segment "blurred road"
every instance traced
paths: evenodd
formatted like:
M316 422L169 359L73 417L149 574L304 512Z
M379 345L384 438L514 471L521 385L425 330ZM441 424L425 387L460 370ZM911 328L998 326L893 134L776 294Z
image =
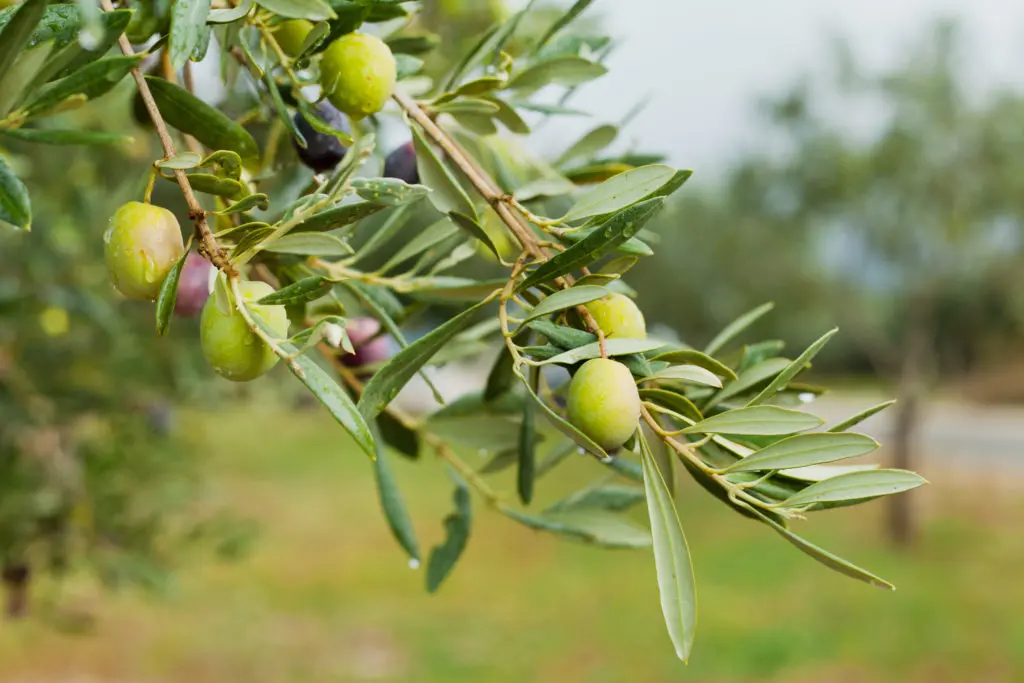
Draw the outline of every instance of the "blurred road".
M982 406L948 400L936 400L924 406L919 452L924 461L934 459L942 464L969 467L984 463L985 467L1015 468L1024 465L1024 409L1012 407L998 407ZM839 421L885 399L881 394L877 396L840 396L823 397L808 407L809 411L819 415L830 423ZM863 423L857 428L885 444L891 442L892 421L895 415L895 406Z

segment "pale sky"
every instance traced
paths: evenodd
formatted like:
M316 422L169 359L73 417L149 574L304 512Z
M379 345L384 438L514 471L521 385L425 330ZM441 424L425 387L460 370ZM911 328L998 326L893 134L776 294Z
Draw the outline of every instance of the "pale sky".
M603 14L605 26L618 38L620 45L608 62L612 72L579 93L573 103L590 111L602 111L606 120L613 123L648 93L656 98L628 129L628 135L649 149L667 151L673 164L697 170L696 182L703 173L711 175L746 147L758 144L754 99L777 91L798 75L819 68L831 33L849 37L860 55L880 66L897 58L936 17L961 17L966 28L970 68L980 86L1016 80L1024 89L1024 2L1013 0L737 0L597 0L588 11ZM564 120L560 125L543 128L538 145L547 149L563 147L586 122Z

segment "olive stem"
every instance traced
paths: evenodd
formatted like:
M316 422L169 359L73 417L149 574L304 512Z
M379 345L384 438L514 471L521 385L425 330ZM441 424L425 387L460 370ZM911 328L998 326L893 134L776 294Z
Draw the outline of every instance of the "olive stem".
M174 176L181 190L189 210L190 217L194 222L196 234L200 241L201 249L214 266L231 276L238 275L228 259L227 254L219 245L213 235L208 223L205 211L197 200L184 170L174 170ZM136 65L131 72L158 136L166 158L171 158L177 155L175 145L151 92L140 69ZM118 39L120 50L126 56L133 56L135 53L126 35L122 33ZM114 11L111 0L100 0L103 11Z

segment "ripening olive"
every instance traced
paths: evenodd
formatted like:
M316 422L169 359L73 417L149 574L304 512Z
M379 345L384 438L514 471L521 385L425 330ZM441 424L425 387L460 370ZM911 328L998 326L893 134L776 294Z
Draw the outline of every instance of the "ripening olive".
M418 184L420 180L417 165L417 159L413 143L411 141L393 150L386 158L383 171L383 177L395 178L410 184Z
M334 169L344 156L347 150L338 138L332 135L320 132L313 128L301 113L295 113L294 122L306 143L304 148L293 138L292 143L301 161L308 167L319 174ZM329 102L323 101L316 104L316 112L323 121L336 130L347 134L350 130L347 118Z
M195 252L190 252L187 256L180 275L175 303L174 314L179 317L193 317L201 312L210 294L210 275L213 267L210 262Z
M585 305L605 335L610 338L634 338L641 339L646 338L646 326L643 314L634 301L625 295L617 293L612 294Z
M123 295L130 299L151 300L155 299L166 276L185 251L178 221L170 211L154 205L133 201L123 205L114 214L104 235L106 264L113 284Z
M342 354L341 359L342 363L349 367L358 367L378 363L388 359L391 354L391 345L388 337L380 334L381 325L376 319L365 316L361 316L350 319L346 322L346 332L355 350L355 354Z
M575 374L570 384L567 400L567 412L570 423L606 450L618 449L631 437L637 428L641 411L641 402L633 377L626 366L613 360L600 358L590 360L583 364Z
M350 33L339 38L331 43L324 52L320 64L320 83L329 100L340 110L353 119L358 120L380 111L392 93L397 79L397 69L395 59L386 43L373 36L359 33Z
M304 41L313 28L313 23L304 19L291 19L276 25L272 31L274 38L278 44L287 55L294 58L301 54Z
M200 325L201 346L205 357L218 374L230 380L241 382L253 380L270 370L279 360L272 349L251 330L241 313L233 308L226 315L220 310L215 297L210 297L203 308ZM285 307L278 305L259 305L249 304L248 309L279 336L286 336L288 328L288 320ZM269 284L256 281L246 281L239 284L242 296L248 302L256 301L275 291Z

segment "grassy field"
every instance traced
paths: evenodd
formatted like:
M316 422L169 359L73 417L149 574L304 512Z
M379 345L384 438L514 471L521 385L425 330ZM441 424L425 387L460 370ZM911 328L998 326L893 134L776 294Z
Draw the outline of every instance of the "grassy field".
M132 593L106 598L86 583L70 586L68 602L92 609L99 621L92 636L65 635L33 620L0 628L0 682L67 682L312 683L339 681L634 683L661 681L844 681L984 682L1024 680L1024 535L1020 531L1024 502L1016 485L990 489L978 480L956 481L948 473L928 472L934 483L921 497L927 520L922 541L913 554L893 554L881 539L880 505L819 515L801 528L811 538L892 580L899 590L889 594L826 571L762 527L742 519L692 485L683 485L678 499L695 560L700 606L696 651L688 667L676 661L664 631L649 552L597 550L526 530L477 506L470 547L456 571L436 596L424 593L422 572L410 570L378 512L369 463L350 448L341 430L318 413L282 420L266 410L228 412L215 420L184 416L197 448L207 453L217 489L238 509L263 522L264 532L254 554L239 565L204 563L182 574L173 597L162 601ZM442 536L440 520L450 505L450 488L439 465L428 457L419 463L396 463L423 545L429 547ZM545 498L594 469L583 460L539 486Z

